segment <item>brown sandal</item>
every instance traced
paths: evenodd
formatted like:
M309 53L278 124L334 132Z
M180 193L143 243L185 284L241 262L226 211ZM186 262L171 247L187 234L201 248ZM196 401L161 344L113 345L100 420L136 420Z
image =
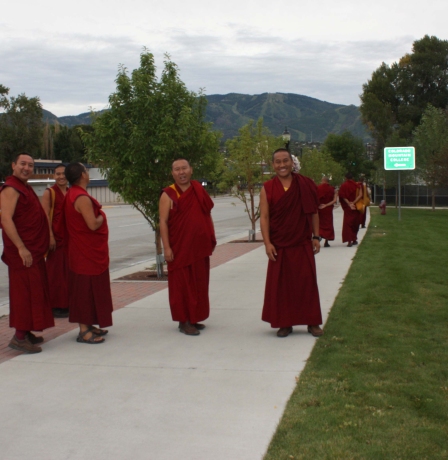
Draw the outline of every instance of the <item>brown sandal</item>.
M102 337L101 340L94 340L100 338L99 336L89 329L85 330L87 331L81 332L80 332L76 340L78 343L93 344L100 344L106 341ZM91 338L87 339L84 338L87 333L91 333Z
M89 330L95 334L97 336L105 336L109 331L107 330L98 328L94 326L89 326Z

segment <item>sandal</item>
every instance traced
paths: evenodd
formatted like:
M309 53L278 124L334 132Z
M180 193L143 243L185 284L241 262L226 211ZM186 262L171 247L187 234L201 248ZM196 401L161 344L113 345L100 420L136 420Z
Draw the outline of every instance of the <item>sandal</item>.
M109 331L107 330L98 328L94 326L89 326L89 329L87 329L97 336L105 336Z
M95 340L99 338L94 332L89 329L85 330L87 331L81 332L80 332L76 340L78 343L93 344L99 344L105 342L105 338L101 338L101 340ZM87 339L84 338L87 333L91 333L91 338Z

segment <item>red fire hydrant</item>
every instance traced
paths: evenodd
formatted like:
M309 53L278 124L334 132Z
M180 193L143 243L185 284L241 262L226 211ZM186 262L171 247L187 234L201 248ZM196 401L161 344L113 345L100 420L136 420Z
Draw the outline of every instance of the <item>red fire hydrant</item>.
M381 210L381 215L386 215L386 201L384 200L382 200L379 206L379 207Z

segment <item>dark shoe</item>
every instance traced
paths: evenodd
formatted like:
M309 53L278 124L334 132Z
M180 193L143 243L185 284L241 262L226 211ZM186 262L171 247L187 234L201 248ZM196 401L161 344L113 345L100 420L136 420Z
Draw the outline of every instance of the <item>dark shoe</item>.
M206 326L204 324L198 323L193 324L191 325L197 329L197 330L201 330L205 329Z
M8 346L13 349L21 352L31 354L38 353L42 351L42 348L38 346L33 344L26 338L23 340L18 340L15 335L14 335L10 342Z
M277 332L277 337L282 337L282 338L286 337L290 334L292 333L293 329L292 327L283 327L285 328L280 328Z
M69 311L68 309L58 308L53 308L53 317L56 318L68 318L69 316Z
M361 228L365 228L367 227L363 225Z
M329 242L328 244L328 240L326 240L324 246L325 247L330 247Z
M33 334L34 333L28 332L27 331L26 337L33 345L42 343L44 342L44 338L40 336L38 337Z
M347 247L352 247L353 243L350 241L349 243L348 241Z
M179 331L187 335L194 336L196 336L200 334L199 330L191 324L188 322L179 323Z
M88 328L85 332L80 332L76 340L78 343L93 344L100 344L105 342L105 339L97 335L92 331ZM91 335L89 339L84 338L89 332Z
M89 326L89 330L93 332L96 336L105 336L109 331L105 329L101 329L94 326Z
M353 241L352 244L354 245L358 245L358 241Z
M320 326L308 326L308 332L312 334L315 337L321 337L324 333Z

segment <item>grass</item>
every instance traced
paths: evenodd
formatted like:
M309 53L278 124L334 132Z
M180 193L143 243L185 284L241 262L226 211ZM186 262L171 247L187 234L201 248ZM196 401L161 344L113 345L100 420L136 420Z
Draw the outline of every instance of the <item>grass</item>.
M325 334L317 343L292 395L264 460L301 459L448 459L448 286L447 279L448 255L448 211L440 210L402 209L402 220L398 222L396 210L388 210L386 216L382 216L373 208L371 223L333 307L325 328Z

